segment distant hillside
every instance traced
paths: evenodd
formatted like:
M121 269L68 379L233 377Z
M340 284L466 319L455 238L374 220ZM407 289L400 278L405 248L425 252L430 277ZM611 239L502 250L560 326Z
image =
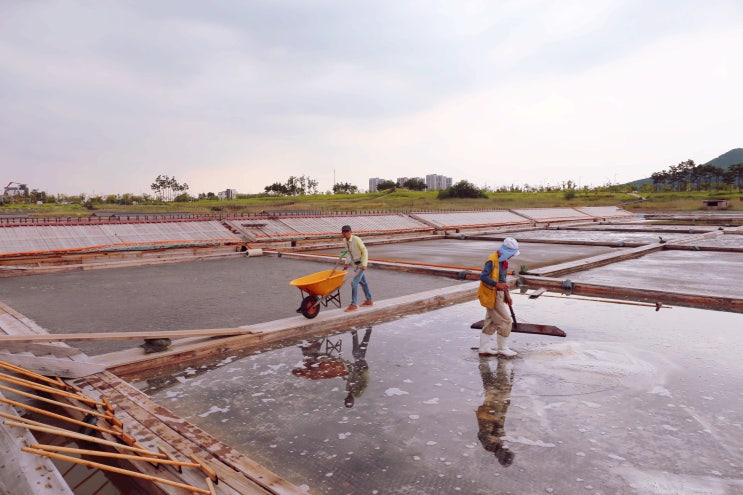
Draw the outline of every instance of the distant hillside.
M702 165L710 165L727 170L732 165L740 163L743 163L743 148L735 148ZM640 188L645 184L652 184L653 183L652 179L648 177L649 178L639 179L628 183L636 188ZM662 170L658 170L654 172L659 172Z
M730 165L738 164L739 163L743 163L743 148L737 148L732 150L731 150L708 162L704 165L711 165L715 166L719 168L728 169Z

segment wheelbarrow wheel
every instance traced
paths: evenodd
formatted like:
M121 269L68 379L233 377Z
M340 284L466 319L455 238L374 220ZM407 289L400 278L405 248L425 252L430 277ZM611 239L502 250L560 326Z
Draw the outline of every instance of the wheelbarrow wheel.
M317 316L320 310L320 306L321 305L317 304L318 300L318 296L311 295L304 298L301 303L299 310L306 318L311 319Z

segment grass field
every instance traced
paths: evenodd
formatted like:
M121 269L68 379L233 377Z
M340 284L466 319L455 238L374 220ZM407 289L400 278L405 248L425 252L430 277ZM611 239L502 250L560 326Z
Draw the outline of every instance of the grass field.
M576 191L574 197L567 199L565 192L519 192L489 193L487 198L438 200L436 192L398 191L389 192L343 195L313 195L289 197L279 197L256 195L243 199L220 201L214 200L128 205L98 203L89 208L82 205L34 204L8 204L0 207L0 214L8 215L49 216L88 216L98 211L128 213L170 213L177 212L197 214L255 214L266 211L337 212L401 212L443 210L482 210L524 208L541 208L620 205L627 210L638 212L669 211L695 211L704 209L702 200L712 198L729 200L729 210L743 211L743 193L674 192L642 193L642 200L635 194L616 192Z

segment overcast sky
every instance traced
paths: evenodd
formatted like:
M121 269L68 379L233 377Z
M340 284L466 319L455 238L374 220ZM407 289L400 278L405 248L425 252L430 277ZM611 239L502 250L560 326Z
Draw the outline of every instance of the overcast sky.
M320 191L331 190L334 180L367 189L369 177L393 179L437 173L491 188L512 184L549 185L572 179L581 186L631 181L691 158L701 164L743 144L743 7L741 0L439 0L315 0L130 0L0 0L0 182L16 181L50 193L78 194L151 193L150 185L160 173L189 184L191 194L234 188L241 193L262 193L265 186L304 174L318 181Z

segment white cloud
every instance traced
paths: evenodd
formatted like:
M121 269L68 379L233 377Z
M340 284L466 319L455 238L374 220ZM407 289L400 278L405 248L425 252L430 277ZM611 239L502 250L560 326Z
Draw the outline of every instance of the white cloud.
M484 185L555 183L570 179L586 185L637 179L689 158L701 163L739 146L743 116L737 83L741 78L743 8L733 1L719 0L701 6L694 2L579 1L441 2L435 6L381 1L371 6L328 1L309 9L301 2L246 3L223 0L213 8L198 2L131 4L82 4L61 0L9 3L0 14L0 58L5 76L0 80L0 158L6 178L51 192L146 192L157 174L167 174L189 183L193 193L232 189L254 193L291 175L307 175L320 181L320 190L329 190L334 178L366 189L369 176L393 178L438 173Z

